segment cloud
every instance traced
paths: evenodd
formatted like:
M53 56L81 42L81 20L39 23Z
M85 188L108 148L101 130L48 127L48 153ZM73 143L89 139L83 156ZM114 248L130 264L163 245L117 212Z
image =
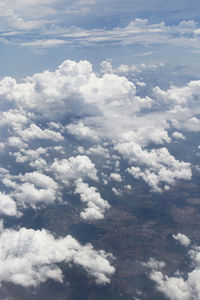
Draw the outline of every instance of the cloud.
M23 182L27 182L27 181L32 183L37 186L43 188L51 188L56 189L58 185L57 184L52 178L46 175L42 174L38 172L34 172L30 173L26 173L23 175L18 175L17 178L18 178Z
M66 44L68 44L68 42L64 40L60 39L39 39L41 40L37 40L30 42L23 42L22 41L21 46L28 47L45 48L51 48Z
M192 270L187 273L186 271L181 272L177 271L171 276L165 275L161 268L165 267L165 263L156 261L157 260L152 259L148 262L143 265L147 267L151 270L149 274L150 279L156 283L156 288L165 295L168 299L175 300L191 300L200 298L200 287L199 283L200 267L200 246L192 246L192 250L187 251L191 261L190 270ZM190 239L183 234L178 233L177 235L173 235L174 239L179 241L181 245L186 246L190 246Z
M191 241L186 235L179 233L177 235L173 235L173 238L178 241L181 245L186 246L188 246L189 245Z
M102 199L100 194L98 193L96 188L94 187L89 187L89 185L88 184L83 182L81 178L76 181L76 187L74 193L76 194L80 194L80 197L81 201L87 203L87 207L80 215L83 219L88 220L96 220L101 219L104 217L104 213L106 209L110 208L110 206L106 200Z
M121 196L122 195L122 191L119 189L114 188L116 187L112 187L112 192L117 196Z
M49 204L54 202L57 198L57 192L58 186L56 182L50 177L39 172L32 172L30 173L25 173L24 175L20 174L15 176L8 175L4 177L2 181L4 185L13 189L11 193L12 198L16 200L16 204L20 206L24 206L29 205L36 208L36 205L42 203Z
M39 128L36 124L31 124L28 128L22 131L17 131L17 132L21 137L23 140L28 141L34 139L49 139L55 141L60 141L64 139L62 135L58 132L57 132L47 129L41 130L43 129Z
M111 173L110 176L111 179L118 182L122 182L122 179L120 174L118 173Z
M64 282L64 276L60 268L57 264L62 263L73 263L82 267L95 279L96 283L101 284L109 283L111 277L116 270L110 265L109 260L110 254L105 253L104 250L96 251L90 243L83 246L77 241L69 235L68 236L56 239L55 237L44 229L40 231L31 229L21 228L20 230L2 229L0 237L0 261L1 265L0 276L0 282L11 282L26 287L33 286L37 286L41 283L47 281L49 278L60 282Z
M75 180L80 178L84 179L88 178L98 182L97 171L95 167L95 166L87 156L83 155L79 155L75 157L70 157L68 160L66 159L61 160L55 159L49 169L50 172L53 172L54 177L61 182L68 186L69 185L75 181Z
M0 5L0 9L1 13L0 12L1 26L1 32L8 32L17 31L18 35L18 32L25 33L23 32L34 30L42 27L42 26L45 22L41 20L34 19L27 21L25 19L23 15L20 16L17 12L14 6L11 2L9 4L5 1L1 1Z
M1 192L0 193L0 214L11 216L17 216L18 214L17 207L15 202L10 196L5 194Z
M138 167L133 166L126 170L136 178L141 178L150 185L154 191L161 191L159 185L163 182L172 185L174 184L176 179L181 179L190 180L192 175L190 167L190 163L181 162L176 160L168 151L166 148L154 149L150 151L144 150L138 145L132 142L128 143L125 143L117 146L118 151L126 158L132 163L139 163L140 166L145 168L146 165L148 167L143 171Z
M197 33L198 33L198 24L192 20L180 22L178 25L168 26L163 22L152 24L149 23L148 19L143 19L137 18L130 22L127 26L123 27L114 27L110 30L102 29L97 29L85 30L81 28L73 27L65 30L65 33L60 34L60 36L70 42L74 43L78 43L85 46L93 46L97 44L116 44L125 46L133 44L150 45L169 45L189 47L195 49L199 49L200 45Z
M26 149L22 148L19 152L14 152L13 155L16 159L17 164L18 163L22 163L29 162L30 166L34 167L37 169L43 169L46 165L47 164L45 159L41 157L44 156L47 152L48 150L49 149L40 147L36 149Z
M56 199L56 194L54 189L48 189L38 188L33 184L28 182L24 182L26 183L20 185L15 192L14 196L21 205L28 204L33 207L38 204L41 203L49 204L53 203Z
M42 152L36 149L26 149L32 140L42 139L56 142L58 147L63 147L66 139L64 128L79 141L88 141L92 144L98 142L98 145L91 145L89 149L78 148L82 154L93 155L100 155L110 158L110 151L117 151L123 158L128 160L130 165L129 172L137 178L141 178L155 191L161 191L163 187L167 188L178 179L191 180L191 164L176 160L167 149L167 144L171 142L168 132L169 129L184 129L197 131L199 126L197 101L199 93L199 81L192 81L183 87L172 87L165 91L158 87L154 87L152 98L145 96L138 96L135 84L124 76L114 74L118 69L113 69L109 61L103 64L103 71L99 74L93 72L91 64L87 61L77 62L66 60L54 71L45 71L29 77L18 83L12 78L6 77L0 81L2 100L9 101L11 108L2 113L2 125L10 127L13 134L8 133L7 143L11 146L25 144L23 148L12 154L18 163L28 162L34 168L47 170L46 151ZM88 178L95 179L94 171L87 177L85 170L93 169L90 159L83 155L78 157L51 161L48 167L48 172L54 172L54 177L61 182L69 185L79 178ZM155 65L147 66L134 67L127 67L137 73L148 68L155 69ZM39 127L38 122L45 119L49 120L45 128ZM171 136L182 138L176 130ZM110 146L103 146L103 141L109 141ZM76 171L74 165L79 159L79 164ZM134 168L140 168L136 173ZM63 123L60 125L51 125Z
M151 269L156 270L160 270L166 266L165 262L161 261L158 261L151 257L147 263L143 263L144 266Z
M22 0L16 1L10 0L8 1L2 0L0 9L1 13L1 33L4 38L0 42L6 42L16 46L19 45L24 47L37 48L43 48L62 47L66 44L71 44L75 47L80 46L95 46L105 44L120 45L141 44L145 46L150 45L172 45L184 47L189 47L196 51L199 51L199 25L194 20L188 20L188 14L181 15L183 19L179 24L173 25L168 25L163 22L155 22L151 15L150 20L146 19L137 18L130 21L130 17L127 17L127 10L133 12L133 18L138 10L143 14L149 12L149 6L155 8L154 11L159 10L151 0L150 5L138 3L134 4L128 0L125 1L123 5L118 1L114 3L111 1L104 3L97 1L64 1L60 0L42 1L43 0L29 1ZM117 16L123 12L124 15L121 21L117 23L124 25L116 27L116 21L112 19L113 15ZM174 8L174 4L168 7L163 3L159 9L165 7L164 12L168 11L169 7ZM89 22L90 26L84 26L82 28L70 25L79 24L85 24ZM97 27L98 22L94 21L94 15L96 21L100 16L101 22L101 28ZM111 20L108 27L104 16L109 16ZM153 51L145 51L144 53L149 54ZM190 15L194 7L190 8ZM176 4L178 10L180 5ZM86 16L89 17L86 23ZM187 5L185 10L188 12ZM7 40L4 39L7 35Z
M86 152L86 154L91 155L97 155L104 156L102 157L108 158L110 157L109 152L110 151L106 148L101 146L102 145L96 145L98 146L93 146L89 148L88 149Z
M86 127L82 121L81 121L77 124L71 124L67 126L66 127L67 131L71 134L75 136L79 139L87 139L97 141L98 139L98 137L95 131L91 129L87 126Z
M70 44L74 46L95 46L105 44L120 45L124 46L136 44L147 46L164 45L168 45L178 47L183 47L198 51L200 47L199 38L199 26L195 21L191 20L186 21L182 20L179 24L170 26L165 24L165 22L156 23L152 24L146 19L137 18L128 23L125 27L113 27L112 29L96 28L86 29L74 26L67 27L66 25L61 26L56 19L50 22L47 18L42 20L42 14L45 15L45 7L41 6L41 11L37 11L41 18L40 20L34 20L35 16L32 21L24 21L24 19L16 16L13 12L6 16L6 22L3 28L4 28L5 32L9 30L13 32L18 30L31 31L41 29L40 39L36 40L28 40L25 34L18 40L18 44L22 46L49 48L65 44ZM86 14L90 11L91 5L77 5L73 8L69 8L65 10L67 14ZM52 15L53 9L46 10L46 14ZM147 55L152 54L152 50L144 53L141 55ZM47 29L44 25L50 23L53 25Z
M182 299L183 300L196 299L198 298L194 298L197 296L195 290L193 295L193 290L191 286L189 285L187 281L184 281L184 279L180 277L171 277L165 276L159 271L153 271L150 276L151 279L157 282L157 289L161 292L168 298L172 300L178 300Z
M172 136L177 139L180 139L184 140L185 138L183 134L179 132L173 132Z
M108 105L112 108L126 102L135 95L135 85L129 81L125 77L121 77L113 74L106 74L99 78L92 70L91 64L87 61L81 61L77 63L73 61L67 60L59 66L59 68L54 72L45 71L44 73L36 74L31 77L26 78L25 83L17 83L14 79L6 77L0 81L1 91L2 98L16 105L36 112L52 119L51 121L55 120L59 112L59 118L66 117L67 114L83 116L87 114L99 114L103 108L104 104Z

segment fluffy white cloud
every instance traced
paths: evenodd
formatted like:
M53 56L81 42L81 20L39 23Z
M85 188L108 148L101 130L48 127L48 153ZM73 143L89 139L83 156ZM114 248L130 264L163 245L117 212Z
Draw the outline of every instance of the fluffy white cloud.
M0 282L11 282L25 287L36 286L50 278L63 283L64 277L60 268L56 263L68 263L72 262L82 267L95 279L98 284L104 284L110 282L110 278L115 271L114 267L111 266L108 259L110 255L105 253L103 250L98 251L94 250L92 244L87 244L83 246L77 241L69 235L65 237L56 239L55 237L45 230L35 230L22 228L18 231L10 229L2 229L0 236L0 261L1 265L0 276Z
M179 132L173 132L172 136L177 139L180 139L184 140L185 138L183 134Z
M132 163L139 163L139 165L145 168L143 172L139 167L131 167L126 170L136 178L140 178L140 177L152 187L154 191L160 191L159 184L163 182L172 185L174 184L176 179L182 179L187 180L191 179L192 174L190 167L190 163L181 162L177 160L170 154L166 148L154 149L150 151L144 150L137 144L132 142L118 145L116 148L120 153Z
M18 214L17 207L15 202L10 196L5 194L1 192L0 193L0 214L11 216L17 216Z
M171 102L171 104L174 103L178 105L189 105L191 104L187 102L195 102L196 97L200 96L199 95L200 87L200 81L199 80L195 81L190 81L186 86L180 87L173 86L169 89L166 91L161 90L159 87L154 88L154 93L157 98L165 102Z
M164 294L168 299L175 300L186 300L199 299L195 297L197 296L195 290L193 294L193 291L192 286L189 285L187 281L186 281L181 277L172 277L164 276L162 272L158 271L152 271L150 278L157 283L157 289Z
M15 147L20 149L28 147L28 145L22 141L19 137L14 136L10 136L12 137L9 137L7 141L9 146Z
M110 176L111 179L118 182L122 182L122 178L120 174L118 173L111 173Z
M36 149L27 149L21 148L19 152L14 152L13 155L16 159L16 162L21 163L30 162L30 166L31 165L36 164L36 166L34 165L34 167L44 167L46 165L46 161L41 157L46 154L48 149L40 147Z
M157 261L153 259L153 264L152 259L144 265L151 269L149 276L156 284L156 288L165 295L168 299L175 300L194 300L200 298L200 286L199 282L200 270L200 247L195 245L188 253L191 260L191 267L193 267L193 270L187 273L183 272L178 272L180 271L175 272L174 276L168 276L163 273L161 269L165 266L165 263ZM179 233L179 234L172 236L177 240L184 246L188 246L190 243L190 239L186 236Z
M8 137L8 145L19 147L25 142L29 143L34 139L45 139L54 141L58 143L64 142L63 129L65 128L79 140L89 139L91 142L108 140L120 154L132 164L136 163L142 169L136 176L147 182L154 190L161 191L160 184L162 182L168 185L174 184L176 179L191 179L190 164L177 161L168 151L165 147L159 149L157 145L165 145L171 141L167 130L172 126L197 131L199 126L197 101L200 86L198 81L192 81L182 88L172 87L164 92L158 87L154 89L154 99L147 97L142 98L137 95L135 85L125 77L114 74L112 66L109 62L103 64L104 70L99 76L93 72L91 63L84 61L77 62L66 60L53 72L48 71L26 78L23 83L18 83L12 78L5 78L0 81L2 98L10 101L16 108L4 113L2 120L6 125L12 126L14 134ZM40 170L47 168L47 163L45 158L38 155L38 150L28 149L26 143L20 151L13 154L18 162L24 163L28 161L31 166ZM66 160L55 161L51 164L50 171L55 171L55 177L59 177L58 173L62 172L62 181L67 184L72 180L85 176L83 170L76 174L74 167L69 166L73 162L71 157L70 162ZM99 154L109 158L109 150L100 144L85 150L81 149L81 154ZM49 128L42 129L34 122L35 116L31 111L37 115L37 120L41 117L50 119ZM62 120L64 126L54 126L56 120ZM176 138L183 138L180 133L175 132L171 135ZM73 123L63 122L69 114ZM145 148L153 144L157 149L147 150ZM152 112L155 105L157 112ZM151 109L150 113L146 113L147 109ZM133 175L135 169L130 169ZM74 117L79 121L73 122ZM31 160L31 155L36 158ZM63 147L59 143L57 147ZM19 111L23 112L21 117Z
M86 152L86 154L91 155L98 155L102 156L106 158L109 158L110 157L109 152L109 150L99 145L95 146L93 146L89 148Z
M188 246L189 245L191 241L186 235L179 233L177 235L173 235L173 238L178 241L181 245L186 246Z
M78 155L78 156L67 159L60 160L56 159L55 160L52 164L49 169L50 172L53 172L53 176L58 180L62 182L67 185L68 185L75 180L79 178L86 179L88 178L96 181L98 180L97 173L95 166L87 156L83 155Z
M197 81L191 81L185 86L181 87L177 87L173 86L165 92L158 87L154 88L154 94L158 102L160 102L163 106L164 102L169 110L166 113L164 117L172 122L173 126L178 129L184 129L190 131L200 131L200 121L198 115L200 111L198 103L199 99L200 81L196 80Z
M87 139L97 141L98 139L98 137L95 131L91 129L87 126L84 125L83 122L79 122L78 124L71 124L67 126L66 127L69 133L75 136L79 139Z
M147 263L143 263L144 266L151 269L155 270L159 270L165 267L166 266L165 262L161 261L158 261L151 257Z
M83 219L88 220L96 220L101 219L105 216L103 215L105 211L105 210L109 208L110 206L106 200L102 199L100 194L98 193L96 188L94 187L89 187L89 185L88 184L83 182L82 179L78 179L76 182L75 194L80 194L80 197L81 201L87 203L87 207L80 215Z
M29 119L27 118L32 115L31 114L27 114L23 109L17 110L19 109L9 109L11 110L7 111L0 112L1 117L0 124L2 126L11 127L11 126L15 129L21 128L23 126L21 125L27 124ZM5 77L0 83L1 89L2 87L1 93L4 94L3 91L5 88L5 94L7 93L6 88L7 90L6 85L7 83L5 82L7 78ZM12 89L12 85L8 87Z
M43 188L49 188L56 189L58 186L58 184L50 177L41 173L37 172L33 172L31 173L26 173L23 175L20 174L18 177L22 182L28 182L32 183L37 186Z
M53 203L56 199L56 194L54 189L44 189L35 187L35 185L31 183L27 182L24 182L26 183L20 185L15 192L14 196L20 204L29 204L29 205L34 207L39 203L44 203L49 204Z
M112 192L117 196L121 196L122 195L122 191L119 189L114 188L116 187L112 187Z
M98 77L92 70L91 64L87 61L81 61L78 63L66 59L55 72L46 71L28 78L22 83L18 83L13 79L9 77L6 77L0 81L1 92L2 98L10 101L29 109L42 113L47 117L56 119L68 115L66 114L84 115L90 113L96 114L97 112L102 110L105 103L113 107L126 102L135 95L135 85L129 81L124 77L111 74L105 74L101 77ZM30 128L30 130L35 132L37 128Z
M162 144L171 142L171 140L169 136L168 137L168 133L163 127L153 126L146 126L147 123L148 125L148 120L145 121L146 125L142 124L142 126L133 130L126 131L126 132L122 134L122 141L126 142L133 141L138 144L144 146L145 146L150 143L154 143L158 145L162 145ZM142 119L141 117L141 120L138 120L138 123L140 123Z
M12 198L16 200L16 203L12 200L15 205L24 206L31 205L29 206L36 207L37 204L43 203L48 204L53 203L57 199L57 195L58 185L52 178L39 172L33 172L31 173L25 173L24 175L20 174L15 176L10 176L10 174L4 177L2 181L4 185L14 190L11 192L9 197L12 196Z
M64 139L62 135L58 132L57 132L47 129L41 130L43 129L39 128L36 124L31 124L28 128L22 131L18 131L17 133L21 136L23 140L28 141L34 139L43 139L47 140L49 139L55 141L61 141Z

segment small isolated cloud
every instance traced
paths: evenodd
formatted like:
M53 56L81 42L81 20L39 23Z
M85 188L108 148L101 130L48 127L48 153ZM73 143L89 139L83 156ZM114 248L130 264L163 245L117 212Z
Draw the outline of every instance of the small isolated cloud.
M25 182L18 187L15 194L15 197L20 204L29 204L29 205L34 207L36 205L40 203L44 203L49 204L53 203L56 199L56 194L54 189L49 189L37 188L34 184L27 182Z
M147 263L143 263L143 267L144 266L151 269L156 270L160 270L166 266L165 262L161 261L158 261L151 257Z
M187 246L189 245L191 241L186 235L179 233L177 235L173 235L173 238L179 242L182 246Z
M122 182L122 178L120 174L118 173L111 173L110 176L111 179L118 182Z
M183 134L179 132L173 132L172 136L176 139L180 139L185 140L185 138Z
M80 215L83 219L88 220L96 220L101 219L105 216L104 215L106 209L110 208L110 206L106 200L102 199L101 195L98 193L96 188L94 187L89 187L89 185L88 184L83 182L82 179L78 179L76 182L75 194L80 194L80 197L81 201L87 204L87 207Z
M122 191L119 189L114 188L116 187L112 187L112 192L117 196L121 196L122 195Z

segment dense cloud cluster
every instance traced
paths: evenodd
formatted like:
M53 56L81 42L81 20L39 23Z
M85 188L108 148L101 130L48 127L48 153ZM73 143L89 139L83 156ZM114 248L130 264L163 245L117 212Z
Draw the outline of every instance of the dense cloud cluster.
M0 259L1 265L0 278L0 282L6 281L21 285L25 287L32 286L36 286L50 278L63 283L64 278L61 270L57 264L62 262L67 263L71 262L81 266L88 272L88 274L94 277L97 283L102 284L108 283L110 280L110 276L114 273L115 269L110 264L108 258L112 256L104 252L103 250L99 251L94 250L91 244L87 244L84 246L80 245L79 242L69 235L65 237L56 239L54 236L45 230L35 230L23 228L19 230L5 229L1 225L0 244Z
M86 206L79 216L86 222L102 219L110 207L109 199L104 200L100 188L101 184L111 190L114 196L120 197L124 190L131 190L131 184L126 182L127 175L134 183L133 177L137 180L141 179L155 192L161 192L175 184L177 180L191 180L191 163L175 158L168 150L168 145L175 141L179 143L186 141L183 130L196 132L200 130L198 115L199 111L198 105L200 85L200 81L192 81L182 88L173 86L165 91L158 87L152 89L151 97L144 93L137 94L137 86L144 89L146 84L136 78L134 83L125 75L135 68L123 65L114 70L109 62L102 62L102 72L98 74L92 70L92 65L87 61L78 62L66 60L54 71L45 71L26 78L21 83L10 77L6 77L0 80L1 134L0 149L2 156L0 172L2 187L0 194L0 214L18 217L30 206L36 210L38 206L64 202L65 195L79 195L79 199ZM98 283L107 283L114 271L107 259L105 252L96 252L91 245L82 246L71 237L56 239L45 230L35 231L23 228L18 231L4 229L0 238L8 244L2 250L2 264L5 260L7 266L2 268L1 281L10 281L24 285L36 285L48 278L63 281L61 270L54 264L64 261L71 261L82 266L95 277ZM182 236L178 235L173 237L185 245L189 242ZM10 264L17 266L13 269L9 268ZM21 240L18 255L16 250ZM5 155L10 162L4 161ZM52 252L51 248L56 250L53 256Z
M122 154L127 156L130 161L135 162L139 162L139 164L148 166L148 169L141 171L140 167L132 167L127 169L128 172L136 178L141 178L151 186L154 191L162 191L159 187L159 183L163 182L169 185L174 184L176 179L191 179L192 173L191 175L190 163L180 162L176 160L173 156L169 154L168 150L166 148L154 149L149 152L133 145L121 145L120 150Z
M95 166L91 159L93 155L100 155L111 160L115 157L110 156L110 151L115 151L123 158L128 160L130 167L125 170L137 179L141 178L155 191L160 191L164 188L168 189L178 179L190 180L192 175L190 163L177 160L168 152L167 145L175 140L185 140L182 130L196 131L200 129L198 116L199 110L197 103L200 85L198 81L192 81L184 87L172 87L166 91L162 91L159 87L155 87L151 98L146 95L142 97L137 95L135 84L119 73L127 74L131 71L137 71L133 67L125 66L113 69L109 62L103 62L101 75L94 73L91 64L87 61L76 62L68 60L60 65L54 72L46 71L27 78L22 82L17 83L15 79L8 77L3 78L0 82L2 103L1 124L3 139L1 145L1 151L10 150L9 155L14 157L17 163L27 163L42 176L49 176L54 178L56 185L74 186L74 182L79 179L99 180ZM28 202L32 204L43 201L49 203L56 200L58 187L39 187L33 182L27 180L16 187L14 183L22 177L13 178L11 173L6 175L2 183L15 189L14 196L19 202ZM82 145L77 148L80 155L70 157L67 153L67 149L63 148L67 135L72 135L77 142L88 142L90 147L85 149ZM115 172L111 171L110 177L113 181L122 182L122 176L118 173L119 167ZM63 154L63 158L57 159L56 151ZM28 189L32 190L32 198L25 193ZM41 141L38 148L33 145ZM48 146L40 146L41 142L45 145L45 140ZM46 125L42 124L45 119Z

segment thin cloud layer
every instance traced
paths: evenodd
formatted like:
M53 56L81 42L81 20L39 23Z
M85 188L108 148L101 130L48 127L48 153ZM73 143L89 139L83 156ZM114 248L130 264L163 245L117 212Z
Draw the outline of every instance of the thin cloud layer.
M45 11L45 6L42 6L40 11L37 12L41 15L41 19L39 19L34 16L32 21L27 21L22 17L18 17L13 10L7 7L6 3L2 2L1 5L4 12L1 17L2 21L2 33L3 31L1 42L8 43L31 48L51 48L65 45L87 47L87 46L108 45L117 45L126 46L136 44L146 46L159 46L166 45L174 47L183 47L192 51L199 51L200 47L199 36L200 29L199 24L192 20L183 20L175 25L167 25L164 21L159 23L151 23L146 19L137 18L131 21L124 27L117 27L113 26L112 29L100 28L96 28L86 29L74 26L58 25L56 19L51 21L47 18L48 14L48 10ZM34 33L32 39L27 39L27 35L29 32L36 33L39 39L34 38ZM56 15L56 11L53 14L53 10L49 10L49 16ZM66 14L74 10L66 10ZM83 7L84 2L79 8ZM47 16L44 16L46 11ZM151 51L148 52L151 56ZM43 10L44 15L41 14ZM16 40L16 36L19 38Z

